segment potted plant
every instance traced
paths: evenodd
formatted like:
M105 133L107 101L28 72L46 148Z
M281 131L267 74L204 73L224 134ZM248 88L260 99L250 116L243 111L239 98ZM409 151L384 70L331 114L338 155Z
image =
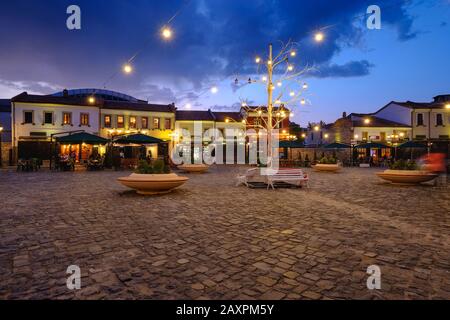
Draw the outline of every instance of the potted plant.
M337 159L334 157L325 157L325 156L320 159L318 163L314 166L313 167L315 171L335 172L338 172L341 168L337 162Z
M130 188L135 189L138 194L149 195L167 193L184 184L189 179L170 172L170 168L161 160L156 160L149 164L146 160L140 160L136 170L130 176L118 178L118 181L122 184Z
M407 185L412 184L418 184L429 181L435 179L438 175L420 169L414 161L399 160L390 164L388 169L382 172L377 172L377 176L394 184L403 184Z

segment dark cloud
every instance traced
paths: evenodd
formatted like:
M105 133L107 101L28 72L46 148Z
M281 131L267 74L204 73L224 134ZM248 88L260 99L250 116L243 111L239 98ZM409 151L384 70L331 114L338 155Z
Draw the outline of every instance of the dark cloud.
M351 61L341 65L335 64L326 64L312 70L307 75L312 76L319 78L336 77L355 77L368 75L370 73L370 69L375 66L366 60L362 60L360 61Z

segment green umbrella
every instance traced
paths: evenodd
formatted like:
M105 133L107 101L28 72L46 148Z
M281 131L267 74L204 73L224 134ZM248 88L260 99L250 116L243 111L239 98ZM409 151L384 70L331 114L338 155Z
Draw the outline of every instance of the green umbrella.
M134 134L130 135L124 136L114 141L115 143L124 144L157 144L165 141L162 140L151 136L150 136L142 134Z
M279 144L279 148L304 148L304 146L303 142L297 141L280 141Z
M391 148L388 146L380 143L370 142L368 143L363 143L359 145L356 145L355 148L364 149L382 148Z
M55 140L61 144L81 144L83 143L93 145L101 144L105 144L108 143L108 139L103 138L95 135L84 132L79 133L71 134L61 137L57 137Z
M328 149L344 149L351 148L351 146L346 144L335 142L324 146L323 148Z
M420 143L412 141L408 141L398 146L398 148L412 148L425 149L428 147Z

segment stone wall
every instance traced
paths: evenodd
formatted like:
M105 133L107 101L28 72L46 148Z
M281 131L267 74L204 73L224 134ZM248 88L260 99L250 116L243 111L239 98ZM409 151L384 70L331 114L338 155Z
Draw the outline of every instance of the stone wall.
M7 166L9 165L9 161L11 146L11 142L2 142L1 145L1 155L2 159L1 160L2 162L2 166Z

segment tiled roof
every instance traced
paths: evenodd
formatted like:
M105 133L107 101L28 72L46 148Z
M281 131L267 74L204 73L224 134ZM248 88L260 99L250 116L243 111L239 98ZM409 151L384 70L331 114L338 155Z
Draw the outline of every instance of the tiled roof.
M205 110L207 111L199 110L194 111L186 110L177 110L176 113L176 120L185 121L215 121L215 118L211 110Z
M132 110L140 111L163 112L175 112L175 108L174 104L165 105L153 104L142 102L114 101L104 100L97 96L94 104L87 102L88 97L67 96L69 97L46 95L30 95L26 91L11 99L14 102L39 103L47 103L67 105L92 106L109 109Z
M405 127L405 128L409 127L408 125L388 120L372 116L368 116L368 117L364 119L354 120L352 122L354 127ZM370 123L368 124L365 123L365 119L370 119Z
M98 106L103 101L97 98L94 104L89 104L86 98L70 97L60 97L48 95L31 95L26 92L24 92L16 96L11 99L12 102L38 103L47 103L56 104L69 105L92 106Z
M11 103L10 99L0 99L0 112L11 112Z
M139 111L162 112L175 112L175 107L173 104L165 105L156 104L152 104L137 102L133 102L115 101L105 100L101 107L105 109L111 109L130 110Z
M214 117L217 122L225 122L227 118L228 119L231 119L238 122L242 121L242 116L240 112L213 112Z

